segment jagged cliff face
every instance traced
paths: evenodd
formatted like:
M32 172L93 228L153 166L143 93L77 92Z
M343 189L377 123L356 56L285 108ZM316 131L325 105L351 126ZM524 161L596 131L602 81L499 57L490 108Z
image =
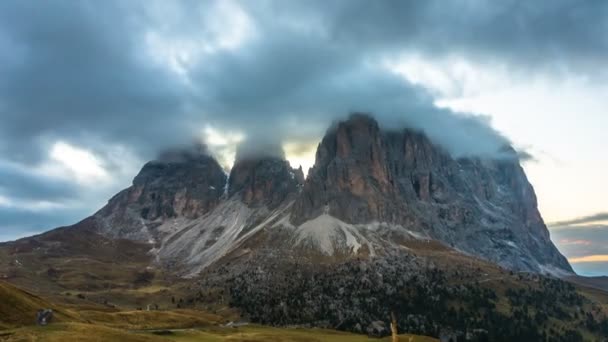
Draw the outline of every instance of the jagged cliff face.
M177 218L193 219L206 214L218 205L223 194L227 176L214 158L204 154L186 155L148 162L134 179L132 186L124 190L112 198L104 208L94 215L106 235L137 240L154 240L158 234L157 226L168 219Z
M373 119L363 115L354 115L349 121L340 123L325 136L318 149L315 164L293 209L292 222L297 225L324 214L329 215L349 224L361 225L379 223L409 231L415 235L438 240L465 252L477 255L510 268L541 272L572 271L566 259L559 253L550 240L548 231L537 208L536 197L514 152L508 150L498 159L461 158L455 160L441 148L433 144L425 135L408 129L384 133Z
M87 221L98 232L109 238L124 238L149 244L156 263L167 266L184 275L193 275L210 266L230 260L249 263L273 257L279 263L285 258L315 262L320 257L329 262L346 258L371 258L408 252L407 242L435 240L449 248L494 262L510 269L557 274L573 272L566 260L554 247L537 208L536 198L514 151L507 149L500 159L465 158L455 159L421 133L411 130L385 131L369 116L355 115L330 129L318 147L315 164L305 181L301 169L293 169L285 159L275 157L243 158L237 161L228 176L213 158L203 153L173 153L146 164L129 187L118 194L103 208Z
M108 237L134 240L151 244L151 253L156 256L156 262L176 270L185 275L193 275L219 259L262 228L278 213L284 215L290 207L302 186L304 179L302 169L292 169L287 161L274 157L241 160L236 163L228 176L215 159L203 153L188 153L178 154L174 152L157 160L146 163L138 175L134 178L132 186L124 190L112 198L107 205L95 214L90 221L97 231Z
M249 206L257 207L262 206L266 206L269 208L275 208L281 204L292 194L296 193L304 181L304 176L301 168L297 170L292 169L287 161L276 158L263 158L261 159L246 159L237 162L231 170L229 184L229 194L232 195L238 194L242 202Z

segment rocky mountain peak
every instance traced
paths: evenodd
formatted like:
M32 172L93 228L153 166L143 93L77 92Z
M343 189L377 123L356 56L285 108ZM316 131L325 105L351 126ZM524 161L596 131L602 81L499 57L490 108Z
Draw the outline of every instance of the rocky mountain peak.
M439 194L438 181L432 178L431 169L433 165L440 168L448 157L444 151L430 142L424 134L408 129L390 132L383 132L374 119L364 114L354 114L346 121L339 123L329 130L318 147L315 165L310 171L302 195L297 203L292 217L295 223L303 222L322 213L327 213L348 223L367 223L375 221L388 222L400 222L409 209L400 207L408 201L416 200L431 201L432 187Z
M513 159L498 152L496 158L453 158L446 150L430 141L424 133L409 129L382 130L373 118L359 114L337 124L328 131L318 148L315 165L310 171L301 194L294 205L290 221L295 225L301 225L323 215L328 215L348 224L366 225L379 223L402 227L416 235L438 240L464 251L486 258L509 268L542 271L545 266L570 272L571 268L549 239L549 233L537 208L536 197L515 154Z
M303 183L305 178L301 169L293 169L286 160L274 157L265 157L257 159L248 158L237 161L231 171L229 181L229 196L238 195L242 202L251 207L258 207L264 205L273 208L279 205L291 195L296 193Z
M161 217L170 217L179 216L194 217L199 216L207 212L216 205L222 195L226 180L226 175L215 159L207 155L200 155L195 157L191 156L181 159L159 160L146 163L140 172L135 178L130 193L131 202L142 206L141 211L142 217L151 220Z
M124 237L136 240L149 240L155 233L150 231L151 225L146 223L155 221L159 222L176 217L196 218L207 213L218 205L223 194L227 178L222 168L214 158L204 153L189 149L185 150L174 150L162 153L158 158L145 164L133 181L132 186L120 192L109 201L107 205L94 215L100 224L103 233L111 236Z

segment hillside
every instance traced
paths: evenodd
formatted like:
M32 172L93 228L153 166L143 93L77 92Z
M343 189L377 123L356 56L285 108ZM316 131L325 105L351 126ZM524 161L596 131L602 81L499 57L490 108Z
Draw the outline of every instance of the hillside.
M32 325L36 323L36 314L39 309L51 308L55 309L55 313L54 318L58 321L64 321L77 319L76 315L72 312L58 307L50 302L38 296L23 290L3 281L0 281L0 329L4 329L12 327L17 327L25 325Z
M608 277L604 276L598 277L590 277L576 276L571 277L567 277L570 281L589 287L599 289L604 291L608 291Z
M264 341L272 340L281 341L326 341L330 342L351 341L368 341L368 337L329 330L311 329L282 329L253 325L236 327L224 326L227 320L220 316L196 310L123 311L72 305L67 308L20 289L12 285L0 281L0 341L36 341L40 340L61 342L82 341L125 341L129 342L146 341ZM35 326L35 313L40 308L52 308L56 314L50 325L42 327ZM421 336L403 335L404 340L416 342L431 342L437 340Z
M447 330L462 334L477 332L471 340L510 341L518 339L533 341L548 338L552 341L592 341L608 333L607 307L608 299L604 291L595 292L552 277L507 270L477 258L472 258L450 248L431 241L421 242L404 242L402 249L389 257L375 258L368 261L360 259L346 259L342 261L315 259L314 264L307 259L285 260L286 255L278 254L275 259L264 256L248 256L248 261L226 260L226 265L203 273L200 280L200 289L218 288L217 292L230 293L231 305L242 309L247 319L266 324L293 325L305 324L338 328L342 330L366 333L372 321L384 321L384 334L388 334L388 318L392 312L396 314L399 327L405 331L437 337ZM208 295L201 297L194 294L187 300L197 304L206 300ZM242 269L235 268L238 263L243 262Z
M260 326L250 326L234 328L228 327L202 328L169 330L165 329L152 331L131 331L112 328L94 324L67 323L53 325L47 328L25 328L11 331L7 333L0 331L0 341L36 341L41 340L55 342L104 341L139 342L149 341L156 342L219 342L223 341L242 342L264 342L269 341L292 342L354 342L391 341L391 338L369 338L365 336L335 331L318 329L298 329L276 328ZM412 342L435 342L439 340L429 337L407 334L402 334L399 341Z

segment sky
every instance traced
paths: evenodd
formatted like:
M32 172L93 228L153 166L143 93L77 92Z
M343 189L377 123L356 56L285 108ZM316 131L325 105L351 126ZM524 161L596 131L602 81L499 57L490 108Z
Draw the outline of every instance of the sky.
M327 126L355 111L373 113L383 127L409 126L423 131L455 156L499 156L497 151L507 142L527 157L522 163L537 193L540 210L550 229L553 240L580 274L608 276L608 206L605 195L608 191L608 145L604 131L608 126L608 1L541 0L533 1L448 0L394 1L337 0L333 1L171 1L153 0L113 1L0 1L0 241L14 239L75 222L95 212L115 193L129 185L143 163L167 149L203 141L227 169L233 162L239 144L252 154L283 150L293 166L311 167L315 149Z

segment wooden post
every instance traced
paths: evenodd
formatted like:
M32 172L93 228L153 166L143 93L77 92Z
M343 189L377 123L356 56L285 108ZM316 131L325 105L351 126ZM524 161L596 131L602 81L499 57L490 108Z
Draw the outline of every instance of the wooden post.
M392 336L392 342L399 342L398 332L397 325L397 320L394 311L391 311L391 322L390 324Z

